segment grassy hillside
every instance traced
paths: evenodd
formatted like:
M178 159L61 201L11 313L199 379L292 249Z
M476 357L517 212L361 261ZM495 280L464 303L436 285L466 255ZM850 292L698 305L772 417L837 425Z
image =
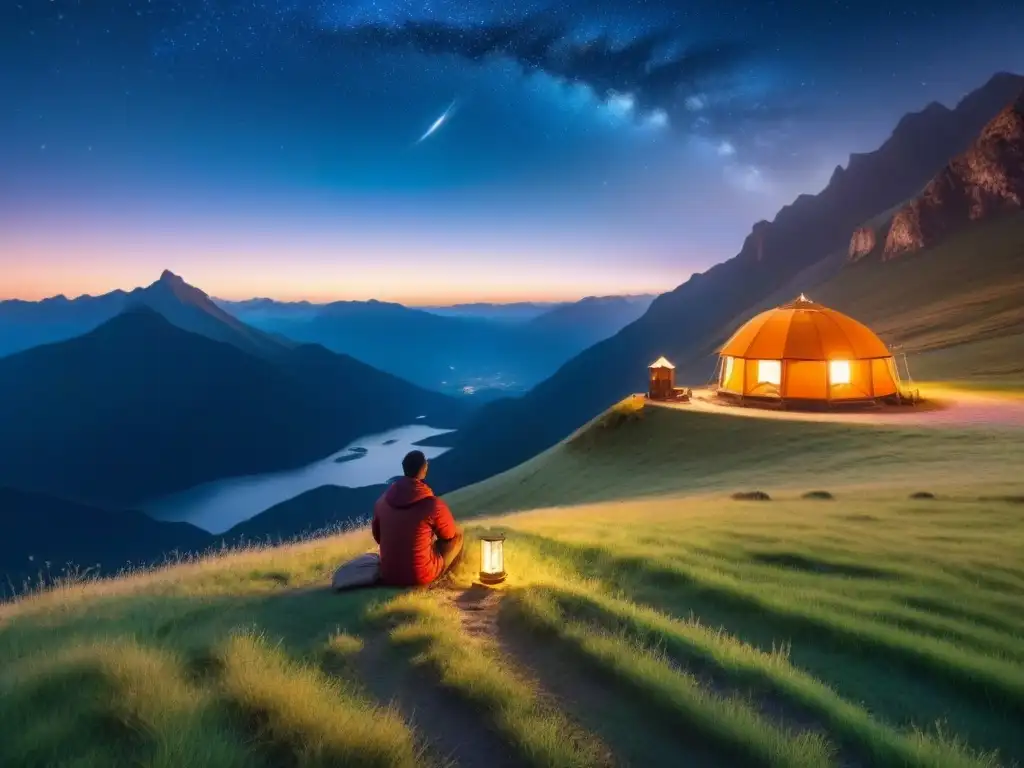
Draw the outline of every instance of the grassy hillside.
M816 301L847 313L868 325L901 355L906 354L912 376L922 380L1024 385L1024 305L1019 298L1024 287L1024 214L1014 214L994 220L983 222L953 236L938 246L885 262L871 258L852 264L846 263L844 252L836 253L797 275L794 279L708 336L689 359L680 361L679 378L702 383L714 368L718 349L749 317L785 302L802 292Z
M912 366L920 354L929 376L956 379L1013 377L1024 383L1020 361L1024 358L1024 305L1019 298L1024 290L1024 215L1020 213L977 225L928 250L883 262L862 262L850 266L815 290L814 299L855 315L892 344L900 345L911 357ZM990 346L995 343L1002 345L1001 364L979 364L969 348L974 345ZM945 356L927 354L949 350Z
M275 549L244 551L119 580L65 588L0 607L0 765L460 766L749 765L993 766L1024 760L1024 624L1018 607L1024 598L1024 507L1018 469L1024 459L1024 430L950 431L784 422L622 406L529 464L448 497L458 516L471 516L470 533L497 526L506 531L509 582L499 591L471 586L479 555L473 545L455 577L440 588L415 592L378 589L336 596L323 587L335 565L371 543L365 530ZM733 501L732 492L767 489L771 501ZM802 499L809 490L830 490L835 499ZM938 498L908 498L924 490Z

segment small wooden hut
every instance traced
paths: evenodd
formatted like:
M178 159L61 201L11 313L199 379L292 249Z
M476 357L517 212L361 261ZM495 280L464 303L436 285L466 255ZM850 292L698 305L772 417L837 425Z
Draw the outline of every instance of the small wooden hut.
M648 398L654 400L665 400L672 399L675 395L675 366L664 357L661 357L649 366L649 383Z

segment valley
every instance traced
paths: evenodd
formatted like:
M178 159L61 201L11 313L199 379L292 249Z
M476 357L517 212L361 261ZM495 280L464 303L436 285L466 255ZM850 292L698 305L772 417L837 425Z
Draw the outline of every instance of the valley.
M274 506L322 486L337 486L349 488L384 485L391 478L400 473L402 457L423 439L449 434L449 430L435 429L422 424L413 424L379 433L360 437L344 448L320 460L294 470L218 480L141 504L141 509L156 520L171 522L186 522L215 534L221 534ZM349 517L365 517L373 510L369 503L364 510L335 510L339 522ZM440 455L446 450L440 447L424 447L428 460Z

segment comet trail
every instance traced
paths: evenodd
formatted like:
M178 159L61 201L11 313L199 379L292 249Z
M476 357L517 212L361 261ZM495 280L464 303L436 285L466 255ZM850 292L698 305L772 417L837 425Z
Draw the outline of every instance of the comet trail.
M452 101L445 111L439 116L415 143L418 144L424 141L442 127L447 121L453 112L457 104L457 99Z

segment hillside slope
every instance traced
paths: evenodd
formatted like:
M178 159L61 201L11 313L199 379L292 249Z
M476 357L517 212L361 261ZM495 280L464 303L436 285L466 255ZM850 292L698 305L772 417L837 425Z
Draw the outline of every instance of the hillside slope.
M189 524L156 522L140 512L101 509L0 486L0 598L19 591L26 580L34 587L65 576L65 568L107 574L128 566L143 567L162 562L165 556L175 551L182 554L202 552L213 544L215 537Z
M851 233L864 222L914 196L951 157L963 150L980 131L1024 86L1024 78L999 74L951 110L932 108L901 119L892 136L874 153L852 157L847 170L837 170L827 187L816 196L803 195L779 212L774 221L757 223L739 254L656 299L644 316L611 338L586 350L522 398L495 403L483 408L459 435L455 449L437 461L437 471L447 489L480 479L525 460L561 438L629 392L642 390L646 383L646 366L661 354L675 360L689 360L702 355L712 337L828 255L846 251Z
M295 348L273 362L176 327L154 311L138 307L120 315L85 336L0 358L0 483L102 505L130 505L213 479L289 468L320 458L359 436L408 423L423 415L440 424L457 421L465 406L442 395L420 389L352 359L312 346Z
M995 768L1024 759L1024 657L1019 644L1024 574L1015 556L1024 542L1017 468L1024 457L1024 430L903 430L720 417L650 406L638 415L615 410L529 465L448 497L456 513L515 514L467 521L467 556L448 582L430 590L369 589L336 595L325 587L335 566L371 544L366 530L289 546L236 552L118 580L68 586L0 607L0 764L118 768L160 758L168 765L369 765L390 768L581 767L661 764L807 766L902 765L914 768ZM479 565L475 536L494 527L504 531L507 581L499 590L473 585ZM770 501L735 501L728 494L757 487L772 491ZM835 497L801 498L811 489L832 491ZM938 497L910 499L911 492L928 490Z
M351 528L357 523L364 523L372 515L374 504L386 489L385 484L353 488L327 485L315 488L271 507L227 530L221 537L224 542L231 545L241 540L278 542L291 540L317 533L322 535L325 530L337 530Z
M527 324L526 329L540 337L557 338L563 341L569 349L577 352L613 335L643 315L655 297L650 295L616 296L587 297L579 301L554 308L533 319Z

